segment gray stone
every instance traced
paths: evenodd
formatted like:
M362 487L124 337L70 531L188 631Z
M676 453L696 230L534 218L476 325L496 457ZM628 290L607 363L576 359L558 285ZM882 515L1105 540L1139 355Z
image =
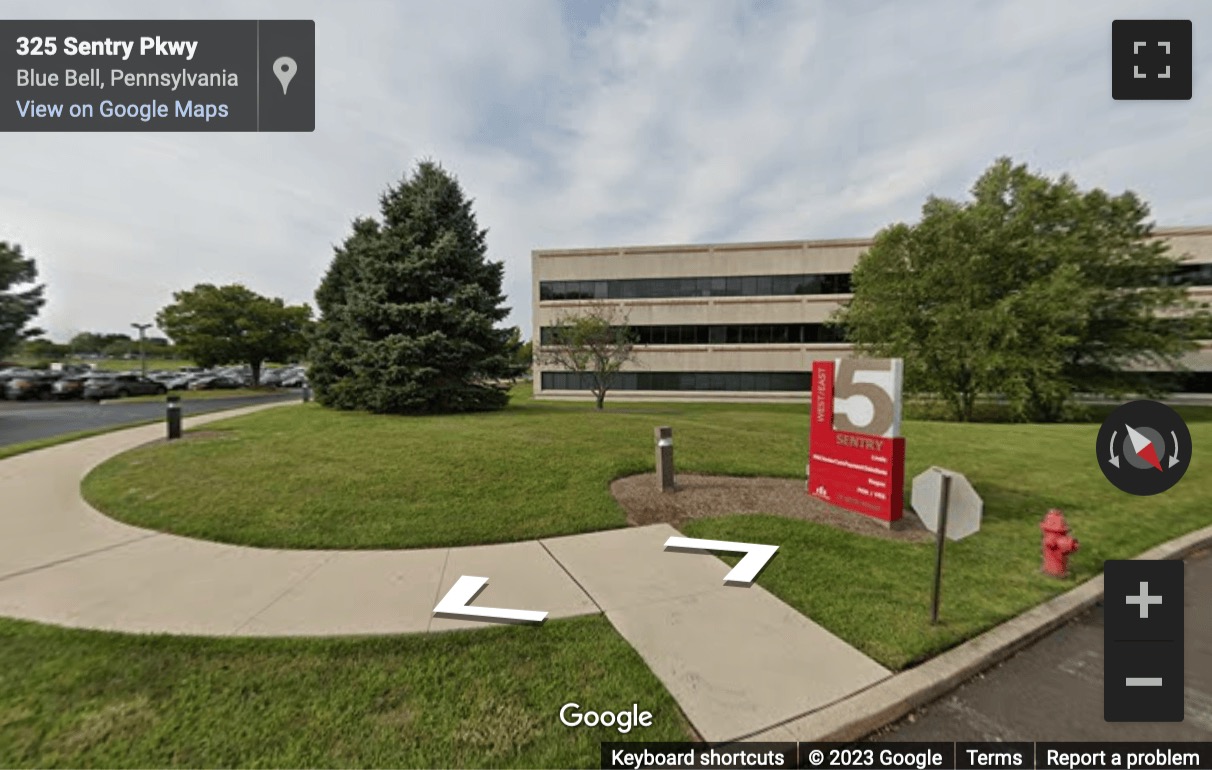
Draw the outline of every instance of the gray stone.
M983 501L963 474L939 467L931 467L913 479L910 505L929 531L937 533L939 514L939 500L943 474L950 474L951 480L947 516L946 535L949 540L959 540L979 531L983 510Z

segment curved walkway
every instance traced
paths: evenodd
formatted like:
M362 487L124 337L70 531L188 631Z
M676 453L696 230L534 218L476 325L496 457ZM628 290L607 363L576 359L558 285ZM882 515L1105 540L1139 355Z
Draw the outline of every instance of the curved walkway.
M483 622L432 617L435 605L462 574L490 578L475 605L546 611L553 618L604 613L666 685L701 736L710 741L734 740L819 708L890 676L887 670L759 587L733 588L722 582L730 567L712 554L664 552L664 540L677 533L671 526L659 525L499 545L391 551L316 551L260 549L196 540L125 525L97 512L80 497L80 481L94 467L117 454L164 436L164 426L149 424L0 460L0 615L80 628L212 636L303 636L414 633L485 627ZM254 407L186 419L187 428L283 404Z

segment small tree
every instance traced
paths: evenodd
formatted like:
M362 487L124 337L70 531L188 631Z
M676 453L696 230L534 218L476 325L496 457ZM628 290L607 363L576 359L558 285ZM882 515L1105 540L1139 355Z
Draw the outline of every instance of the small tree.
M547 342L540 340L536 357L542 364L581 374L590 373L590 389L596 400L596 409L603 409L606 395L613 385L624 364L634 360L634 338L625 318L621 318L612 308L596 307L586 311L561 316L550 329L551 339Z
M210 284L199 284L192 289L174 293L174 303L162 309L157 316L157 326L170 337L184 354L203 367L244 362L250 366L253 384L259 383L261 367L265 361L288 361L306 350L311 328L311 310L307 305L287 306L282 299L264 297L239 284L218 287Z
M531 342L523 341L521 329L517 327L512 327L508 344L513 359L519 370L518 375L520 376L530 371L533 364L533 347Z
M28 323L35 318L45 302L43 285L33 285L37 278L37 270L34 260L24 255L19 245L0 241L0 360L11 353L25 340L43 334L41 329L27 327Z

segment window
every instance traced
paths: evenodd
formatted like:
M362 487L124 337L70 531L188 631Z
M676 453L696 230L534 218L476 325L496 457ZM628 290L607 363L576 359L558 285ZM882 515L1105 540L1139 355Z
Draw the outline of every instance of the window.
M796 294L804 295L807 294L818 294L822 293L821 280L820 276L814 275L803 275L798 277L798 282L795 291Z
M726 327L720 325L708 326L709 334L709 344L726 344Z
M845 273L711 277L576 281L544 281L539 284L540 301L587 299L631 299L739 296L782 296L800 294L843 294L852 292L850 275ZM1167 283L1189 285L1212 285L1212 264L1182 265L1167 279Z
M811 376L809 372L624 372L616 376L612 389L621 390L682 391L774 391L809 392ZM543 372L541 380L543 390L587 391L593 382L590 373L563 372Z

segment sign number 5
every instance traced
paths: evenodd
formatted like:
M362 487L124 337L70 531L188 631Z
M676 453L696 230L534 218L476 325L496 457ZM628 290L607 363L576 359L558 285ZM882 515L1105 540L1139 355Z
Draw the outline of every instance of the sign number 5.
M838 360L835 364L834 394L835 402L847 400L844 411L835 407L833 424L834 430L890 437L899 435L901 416L902 361L898 359L874 359L849 358ZM852 398L867 402L867 408L859 407ZM855 420L864 411L871 416L866 420Z

